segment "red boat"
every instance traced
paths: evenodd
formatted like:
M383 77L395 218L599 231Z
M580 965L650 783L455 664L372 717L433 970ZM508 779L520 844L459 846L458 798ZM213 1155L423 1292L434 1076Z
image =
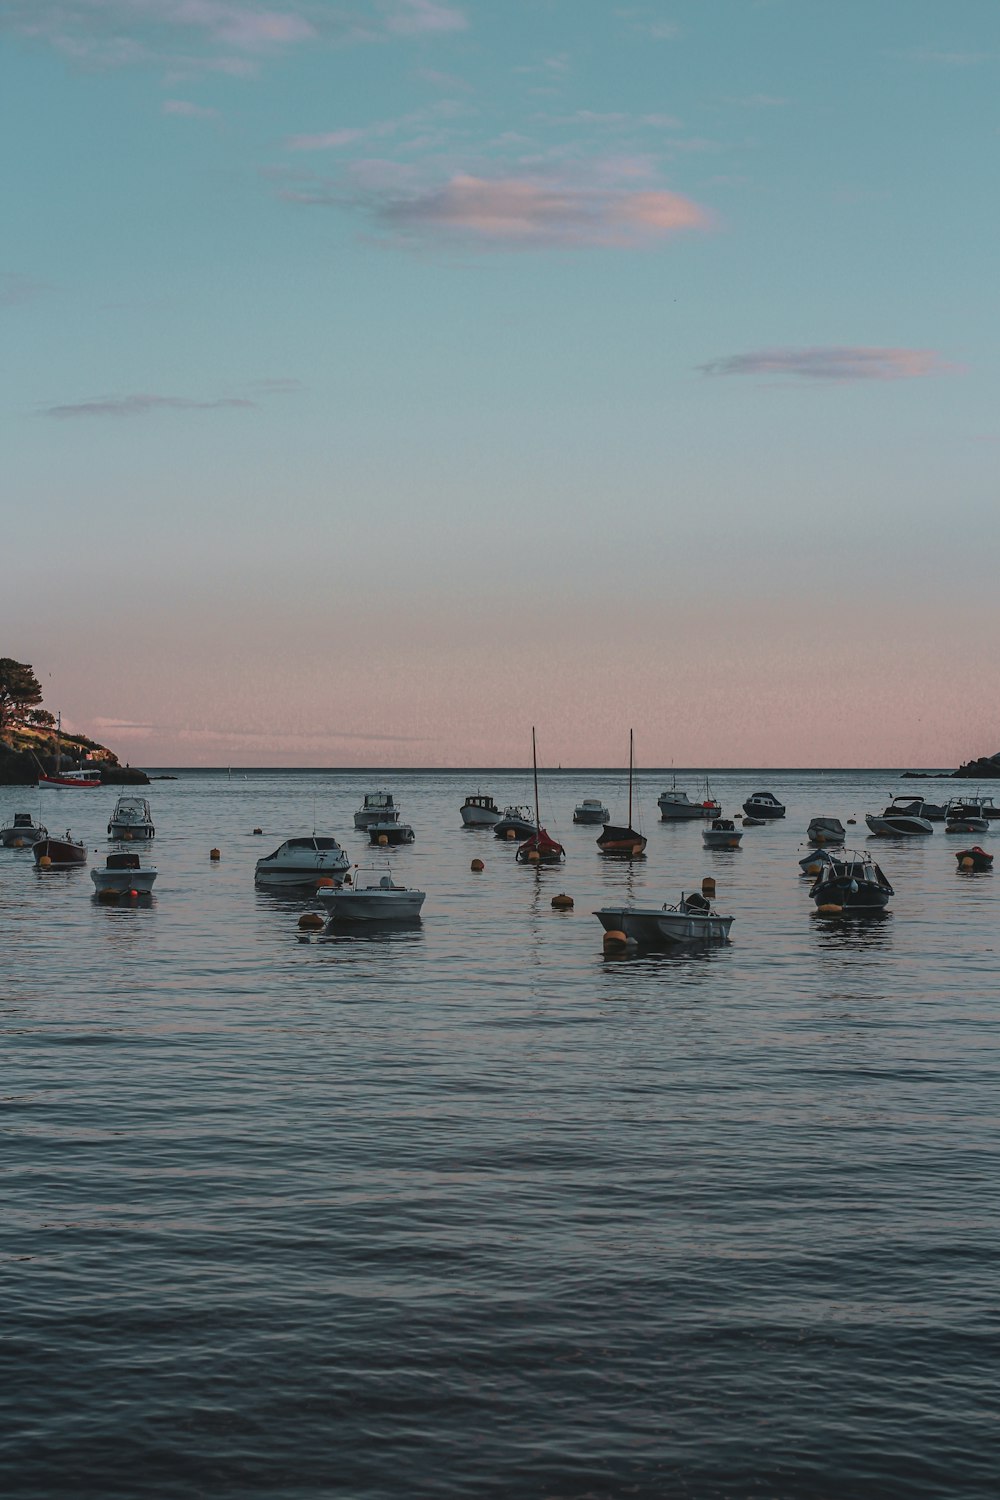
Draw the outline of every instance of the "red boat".
M38 779L39 788L44 786L73 789L93 788L102 786L100 770L81 770L49 774L40 773Z
M972 846L957 853L956 858L960 869L988 870L992 869L994 857L992 853L988 853L980 846Z
M535 819L536 829L518 849L515 857L518 862L527 863L555 863L565 859L565 848L549 836L540 823L538 792L537 761L535 731L533 726L532 734L534 787L535 799Z

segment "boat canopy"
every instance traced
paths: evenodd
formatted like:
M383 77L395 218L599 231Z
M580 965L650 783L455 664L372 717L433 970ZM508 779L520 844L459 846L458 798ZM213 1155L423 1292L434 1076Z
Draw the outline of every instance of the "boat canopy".
M341 847L335 838L326 836L314 836L288 839L280 849L305 849L321 851L328 850L339 850Z

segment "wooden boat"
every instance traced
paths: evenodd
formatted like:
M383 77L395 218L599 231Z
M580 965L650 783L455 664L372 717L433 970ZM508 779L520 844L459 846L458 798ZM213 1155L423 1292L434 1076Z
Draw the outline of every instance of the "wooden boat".
M478 792L466 797L461 809L461 816L466 827L492 827L498 823L503 815L492 796Z
M539 811L536 735L534 726L532 726L532 738L535 826L534 830L516 852L516 861L523 863L556 863L565 859L565 848L550 836L541 825Z
M63 839L48 837L41 839L32 846L32 854L36 865L42 868L64 869L86 864L87 860L86 846L73 838L68 829Z
M597 841L602 854L629 857L637 857L643 853L647 842L646 838L632 827L633 784L634 757L633 732L630 728L629 743L628 789L628 821L626 826L615 825L607 823Z

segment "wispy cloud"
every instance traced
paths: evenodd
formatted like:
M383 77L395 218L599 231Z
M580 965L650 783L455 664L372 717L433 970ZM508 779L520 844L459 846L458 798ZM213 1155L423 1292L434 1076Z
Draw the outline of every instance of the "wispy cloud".
M148 393L136 393L122 396L111 395L43 408L43 415L59 419L94 417L126 417L144 415L156 410L192 410L205 411L232 408L254 408L258 403L246 397L223 397L207 400Z
M692 200L667 189L623 187L605 171L594 168L589 183L536 176L485 177L458 173L441 186L413 188L399 175L377 186L369 175L367 193L355 196L355 205L367 210L381 229L400 241L449 242L491 249L604 248L635 249L660 242L684 231L709 229L712 215ZM300 203L344 205L349 201L341 187L285 191L284 196Z
M168 99L163 102L161 110L164 115L195 119L211 119L218 118L219 111L214 108L199 105L190 101L177 99Z
M164 64L175 79L201 71L218 71L235 76L252 76L266 57L294 47L325 41L337 43L374 41L463 30L467 24L463 10L442 0L367 0L330 4L328 0L205 0L0 0L0 28L53 47L80 65L107 69L142 64Z
M954 372L957 367L946 362L937 351L859 346L773 349L754 351L714 360L699 367L704 373L714 376L782 376L837 383L864 381L890 381L916 378Z
M9 307L22 305L35 300L51 289L47 284L23 274L14 272L2 272L0 276L0 307Z
M941 66L952 68L963 68L977 66L988 62L997 60L1000 54L990 51L955 50L933 47L918 47L888 54L899 60L921 64Z

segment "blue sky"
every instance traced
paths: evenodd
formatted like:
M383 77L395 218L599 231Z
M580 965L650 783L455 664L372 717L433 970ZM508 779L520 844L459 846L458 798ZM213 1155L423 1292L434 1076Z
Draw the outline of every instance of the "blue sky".
M551 719L562 764L614 761L623 723L635 723L646 763L945 763L996 748L996 477L1000 438L995 305L1000 10L987 0L817 4L802 0L681 0L669 5L419 0L0 0L5 226L0 251L0 400L11 507L4 532L24 567L8 586L5 652L33 661L68 716L136 760L185 763L521 763L529 721ZM38 618L39 575L52 602Z

